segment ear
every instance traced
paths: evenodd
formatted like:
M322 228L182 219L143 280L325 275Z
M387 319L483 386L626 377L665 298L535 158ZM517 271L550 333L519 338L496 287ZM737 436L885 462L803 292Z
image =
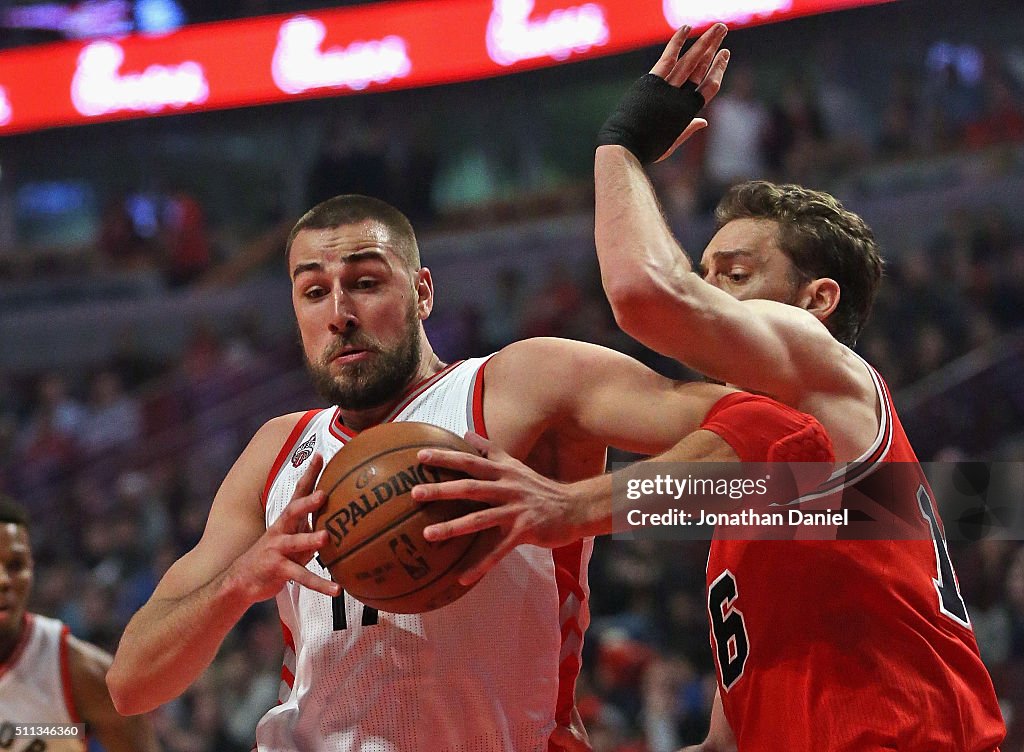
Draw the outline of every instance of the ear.
M817 278L806 284L798 297L798 305L811 313L820 321L825 322L835 311L839 303L841 292L838 283L830 278Z
M421 321L427 319L432 311L434 291L432 279L430 271L427 267L421 267L417 272L414 280L417 299L417 313L418 317Z

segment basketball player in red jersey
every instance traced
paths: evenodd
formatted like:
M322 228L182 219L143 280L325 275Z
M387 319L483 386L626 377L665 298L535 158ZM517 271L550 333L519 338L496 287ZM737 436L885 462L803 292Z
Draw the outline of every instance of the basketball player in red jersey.
M753 181L730 188L716 210L718 230L703 253L700 272L695 272L666 224L633 143L643 143L656 158L665 158L693 126L688 119L667 136L652 136L649 127L664 124L669 112L661 98L624 114L628 139L604 138L595 155L596 243L605 289L620 326L643 343L721 382L771 396L817 418L827 430L844 469L832 481L848 498L866 500L918 532L900 535L914 540L845 540L721 545L709 560L709 607L717 649L721 701L739 749L922 750L993 751L1006 733L991 680L979 656L970 621L948 555L934 498L897 416L888 389L876 371L851 350L870 313L883 266L870 228L830 195L796 186ZM676 60L684 38L676 34L651 73L681 90L701 81L705 68L686 69ZM742 662L725 662L721 638L749 635L748 652ZM730 733L720 722L704 749L729 748ZM708 69L724 67L729 55L721 50Z
M732 187L717 208L718 231L704 252L701 273L695 273L664 220L642 164L666 157L706 122L695 119L692 91L704 88L705 76L719 83L730 55L723 49L694 69L678 59L687 29L675 34L655 68L632 88L602 132L595 159L596 243L604 286L620 326L639 341L719 381L773 397L817 418L827 431L843 468L830 479L831 490L888 525L839 531L835 541L714 541L708 567L708 606L719 685L709 736L699 750L938 750L992 752L1006 735L991 680L981 659L947 551L932 492L897 417L888 389L876 371L851 350L870 312L883 267L870 228L826 193L756 181ZM520 541L562 544L580 518L578 488L553 486L500 454L494 465L441 454L430 461L467 470L482 480L418 489L414 495L426 499L467 496L504 506L428 531L434 541L498 523L510 531L499 552ZM740 460L759 459L741 450L745 433L760 423L718 426ZM707 34L720 43L727 29L717 24ZM857 540L858 534L876 539L884 529L893 532L889 540ZM493 557L466 575L468 580L490 566Z
M23 507L0 495L0 748L21 752L85 752L88 737L96 737L108 752L156 752L159 748L152 729L145 718L124 719L115 710L103 679L112 659L102 650L70 635L67 627L58 620L27 612L27 604L33 580L34 566L29 536L28 517ZM85 731L75 734L69 725L85 723Z

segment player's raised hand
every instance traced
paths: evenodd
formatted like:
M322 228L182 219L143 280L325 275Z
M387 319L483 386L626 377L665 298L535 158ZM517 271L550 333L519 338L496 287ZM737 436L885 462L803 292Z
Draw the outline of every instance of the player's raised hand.
M424 529L424 537L432 543L494 527L500 527L504 534L498 545L483 559L459 578L462 584L471 584L480 578L517 545L526 543L552 548L569 544L582 537L577 524L577 506L566 493L566 485L542 476L479 435L471 432L464 438L481 453L477 456L462 452L438 449L423 449L416 455L422 463L468 474L469 478L419 485L411 491L416 501L427 502L448 499L467 499L488 503L490 507L449 521L431 525Z
M673 35L658 61L648 74L634 82L598 134L598 145L616 144L625 147L644 165L665 159L693 134L707 126L707 120L695 117L703 107L714 98L720 89L730 55L728 50L719 49L727 31L725 24L715 23L680 57L681 52L691 28L684 25Z
M314 490L317 478L323 465L322 456L316 455L309 461L309 466L298 482L291 500L278 518L249 550L236 559L231 568L233 576L238 577L253 603L273 597L291 579L311 589L332 597L340 593L339 585L308 570L305 566L320 547L326 545L328 533L324 530L312 532L308 516L323 505L327 497L323 491Z
M703 96L706 105L717 93L720 89L729 54L727 50L719 49L728 31L724 23L716 23L704 32L684 54L679 56L691 29L687 25L678 29L669 41L661 56L650 72L675 87L681 87L689 83Z

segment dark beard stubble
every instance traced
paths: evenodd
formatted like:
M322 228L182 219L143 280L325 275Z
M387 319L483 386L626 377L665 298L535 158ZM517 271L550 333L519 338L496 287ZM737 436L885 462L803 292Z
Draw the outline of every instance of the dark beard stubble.
M306 356L304 360L318 394L329 403L347 410L363 410L378 407L398 397L409 384L416 371L421 356L421 345L418 330L419 321L415 307L410 307L405 334L395 346L386 350L379 342L357 330L353 335L340 337L332 348L315 364ZM369 361L359 362L343 367L342 373L336 376L330 372L328 362L347 345L373 351L374 355Z

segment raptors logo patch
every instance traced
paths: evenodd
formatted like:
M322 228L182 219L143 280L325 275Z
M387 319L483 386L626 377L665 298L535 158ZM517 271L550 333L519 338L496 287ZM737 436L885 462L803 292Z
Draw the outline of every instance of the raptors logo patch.
M291 458L291 463L293 467L297 468L310 457L313 453L316 441L316 436L315 434L297 447Z

